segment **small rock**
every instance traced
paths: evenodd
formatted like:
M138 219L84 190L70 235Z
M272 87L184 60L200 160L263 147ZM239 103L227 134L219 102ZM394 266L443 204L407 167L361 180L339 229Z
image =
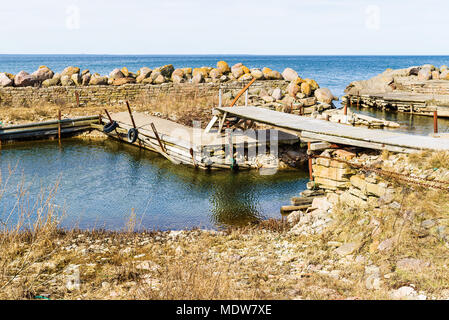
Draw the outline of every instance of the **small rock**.
M356 242L349 242L351 243L346 243L339 247L340 248L335 249L335 251L338 255L343 256L350 255L360 247L360 244Z

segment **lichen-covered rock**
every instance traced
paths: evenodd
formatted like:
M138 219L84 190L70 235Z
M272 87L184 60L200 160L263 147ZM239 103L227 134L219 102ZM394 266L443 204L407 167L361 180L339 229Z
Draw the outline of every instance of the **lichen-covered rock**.
M431 73L431 69L429 68L422 68L418 73L418 80L424 81L426 80L430 80L432 75Z
M209 72L207 68L203 67L199 68L194 68L192 73L193 77L194 77L199 74L201 74L203 78L203 79L208 77L209 76Z
M137 78L136 79L137 82L140 83L145 79L149 77L151 75L152 71L153 70L147 67L143 67L139 69Z
M435 70L431 72L431 77L433 80L437 80L440 79L440 72L437 70Z
M155 84L161 84L167 81L166 80L166 79L164 75L160 74L155 77L154 78L152 83Z
M42 82L48 79L50 79L54 76L54 72L47 67L45 66L40 66L39 69L32 73L32 74L38 82Z
M199 72L197 72L197 73L193 75L192 82L194 84L198 84L204 82L204 77L203 73Z
M311 95L312 91L310 84L306 82L302 82L300 87L301 89L301 93L302 93L307 97L309 97Z
M440 72L443 72L449 69L447 65L443 65L439 68Z
M262 71L265 79L270 80L282 80L283 78L283 76L277 71L272 70L268 68L264 68Z
M112 82L117 79L124 78L125 76L120 69L116 68L109 74L109 82L113 83Z
M108 83L108 77L104 76L100 76L100 75L96 73L97 74L92 75L92 76L89 82L89 85L107 85Z
M289 95L294 98L299 91L300 93L301 88L294 82L289 82L291 83L287 86L286 90Z
M15 75L14 80L14 85L17 87L33 86L36 81L36 78L33 76L24 71L20 71L19 73Z
M237 80L242 82L246 81L249 81L253 79L252 75L250 73L246 73L244 74Z
M328 88L320 88L316 90L315 90L314 94L317 99L317 101L324 103L331 104L332 102L335 98L331 92Z
M84 76L84 75L89 73L90 75L90 70L88 69L83 69L85 70L81 71L81 75Z
M296 80L298 77L298 73L294 70L291 68L285 68L283 72L282 71L282 75L284 79L284 80L291 81L289 82Z
M81 84L84 86L88 86L91 79L91 75L90 72L86 72L88 73L83 74L81 78Z
M162 75L167 78L170 78L174 70L174 68L172 64L167 64L169 65L165 65L159 68Z
M77 86L81 85L81 75L79 73L75 73L74 75L73 73L71 77L70 77L74 84Z
M184 72L184 75L191 75L193 70L191 69L193 68L188 67L180 69Z
M61 85L64 86L74 86L75 84L73 80L71 78L71 76L70 76L66 74L67 75L62 75L60 81L61 81Z
M227 62L223 61L218 61L217 64L217 68L221 73L222 74L226 74L230 72L231 70Z
M123 85L126 84L134 83L137 81L134 78L130 77L125 77L123 78L115 79L112 83L112 85L117 86Z
M0 73L0 87L6 87L11 86L13 85L13 81L4 73Z
M128 69L126 68L128 67L124 67L120 70L124 76L125 77L129 77L130 73Z
M181 76L178 74L173 73L172 76L172 82L177 84L185 82L185 78Z
M264 78L263 72L259 69L258 68L254 68L250 70L251 74L256 80L260 80Z
M213 69L209 72L209 76L213 79L219 79L222 75L223 73L219 70L221 69L215 68Z
M440 77L441 80L449 80L449 70L445 70L441 72Z
M315 80L307 78L303 80L305 82L309 84L310 86L312 91L314 91L318 89L319 87L318 83Z
M238 79L245 73L243 68L243 64L242 63L238 63L234 65L233 65L231 69L232 74L234 77L234 78Z
M249 74L250 73L250 69L247 67L243 65L242 68L242 69L244 73L245 74Z
M77 73L80 73L80 68L71 66L69 66L64 69L61 74L61 77L65 76L69 76L70 78L73 74Z

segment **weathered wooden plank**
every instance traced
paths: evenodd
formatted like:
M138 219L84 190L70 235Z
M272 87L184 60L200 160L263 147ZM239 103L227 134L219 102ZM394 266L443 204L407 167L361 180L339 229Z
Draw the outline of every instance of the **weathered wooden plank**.
M406 134L388 131L349 126L344 124L332 123L323 120L313 119L301 116L274 111L256 107L218 107L219 111L242 118L248 119L280 128L301 132L301 137L311 138L315 138L319 140L330 142L376 149L385 149L398 152L411 152L419 150L449 150L449 141L444 139Z

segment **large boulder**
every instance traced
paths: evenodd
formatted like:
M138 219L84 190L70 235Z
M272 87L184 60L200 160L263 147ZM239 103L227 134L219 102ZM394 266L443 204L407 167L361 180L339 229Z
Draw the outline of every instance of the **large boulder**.
M108 77L106 76L102 76L97 73L95 73L95 74L91 76L91 78L89 82L89 85L107 85L108 83Z
M440 77L441 80L449 80L449 70L445 70L441 72Z
M47 67L45 66L40 66L39 69L32 73L33 76L35 77L36 81L41 82L45 81L45 80L53 78L54 74L54 72Z
M319 87L318 83L315 80L307 78L300 82L305 82L310 85L311 90L314 91L318 89Z
M213 69L209 72L209 74L210 78L215 79L219 79L222 75L223 73L219 70L221 69L215 68Z
M165 83L167 79L166 80L165 76L160 73L161 74L159 74L155 77L153 79L152 83L155 84L160 84Z
M60 81L62 86L74 86L75 84L71 77L72 76L70 76L66 74L67 75L62 75Z
M309 97L311 95L312 91L312 89L309 83L305 82L302 82L300 87L301 89L301 93L302 93L306 96L304 97Z
M394 82L394 77L395 71L388 71L388 70L372 78L367 80L357 81L351 83L345 88L345 93L353 95L357 95L365 93L384 93L393 91L392 85Z
M19 73L15 75L14 80L14 85L17 87L33 86L36 81L36 78L33 76L24 71L20 71Z
M289 81L293 81L297 79L298 77L298 73L294 70L290 68L286 68L282 73L283 79Z
M263 73L260 69L256 68L254 68L250 70L252 76L257 80L262 80L264 77Z
M283 76L277 71L272 70L269 68L266 67L262 69L263 74L265 79L270 80L282 80L283 78Z
M234 78L238 79L239 78L244 74L245 74L242 63L238 63L234 65L233 65L231 69L231 72Z
M80 68L71 66L67 67L61 72L61 77L66 76L66 75L70 77L74 74L77 73L79 74L80 72Z
M0 87L6 87L11 86L13 85L13 81L5 74L7 73L0 73Z
M449 69L447 65L442 65L439 70L441 71L439 72L443 72Z
M125 76L120 69L116 68L117 69L112 70L110 74L109 75L109 80L111 83L115 80L122 78L126 77Z
M140 83L145 79L149 77L151 75L152 71L153 70L147 67L143 67L139 69L137 78L136 79L137 82Z
M171 76L174 70L175 70L173 65L171 64L167 65L165 65L159 68L160 73L165 77L167 78L171 78Z
M89 85L90 79L91 81L91 76L90 72L86 72L88 73L83 74L81 78L81 83L84 87L85 86Z
M431 72L431 76L433 80L436 80L440 79L440 74L439 70L435 70Z
M195 74L192 79L192 83L194 84L198 84L204 82L204 78L203 73L199 72Z
M199 68L194 68L192 74L194 78L197 74L202 74L202 77L205 78L209 76L209 71L207 67L203 67Z
M123 85L126 84L135 83L136 81L137 80L132 77L126 77L122 78L116 79L112 82L112 85L117 86Z
M172 82L175 83L180 84L178 83L183 83L185 82L185 78L177 74L173 73L172 76Z
M424 81L429 80L430 80L432 75L431 70L430 68L422 68L418 73L418 80Z
M124 67L121 69L120 70L124 76L125 77L129 77L130 75L130 73L127 67Z
M222 74L226 74L230 72L231 70L227 62L223 61L218 61L217 64L217 68Z
M238 80L238 81L242 82L247 81L251 81L253 78L251 74L250 73L246 73L242 75Z
M316 97L317 101L324 103L331 104L334 99L335 101L335 98L331 92L328 88L320 88L316 90L315 89L314 96Z
M300 92L301 88L293 81L287 86L286 90L289 95L294 98L295 98L297 93Z
M81 75L78 73L73 74L71 77L70 77L76 86L82 85L81 84Z

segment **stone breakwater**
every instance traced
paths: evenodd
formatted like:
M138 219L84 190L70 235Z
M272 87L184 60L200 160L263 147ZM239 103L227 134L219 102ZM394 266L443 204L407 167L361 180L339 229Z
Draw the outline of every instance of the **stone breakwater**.
M367 80L355 81L348 85L342 98L344 103L348 102L361 107L371 107L378 108L383 110L387 109L404 112L416 113L426 115L432 115L434 110L438 111L439 116L449 117L449 69L445 65L438 68L432 65L428 64L421 66L415 66L407 68L394 70L388 69L381 74Z
M164 93L173 94L184 94L188 91L197 94L218 94L218 88L224 89L222 98L230 100L234 98L243 85L254 79L258 80L251 86L248 103L280 111L305 114L332 108L332 101L336 99L328 88L320 88L315 80L301 78L296 71L287 67L282 73L268 68L249 68L239 62L231 67L224 61L218 61L216 67L186 68L179 68L175 69L173 65L167 65L153 69L142 67L136 73L129 71L126 67L115 69L107 76L70 66L66 68L60 73L55 73L46 66L42 66L30 74L23 70L15 75L0 72L0 106L29 106L40 103L49 103L72 106L80 106L118 104L126 100L132 101Z

